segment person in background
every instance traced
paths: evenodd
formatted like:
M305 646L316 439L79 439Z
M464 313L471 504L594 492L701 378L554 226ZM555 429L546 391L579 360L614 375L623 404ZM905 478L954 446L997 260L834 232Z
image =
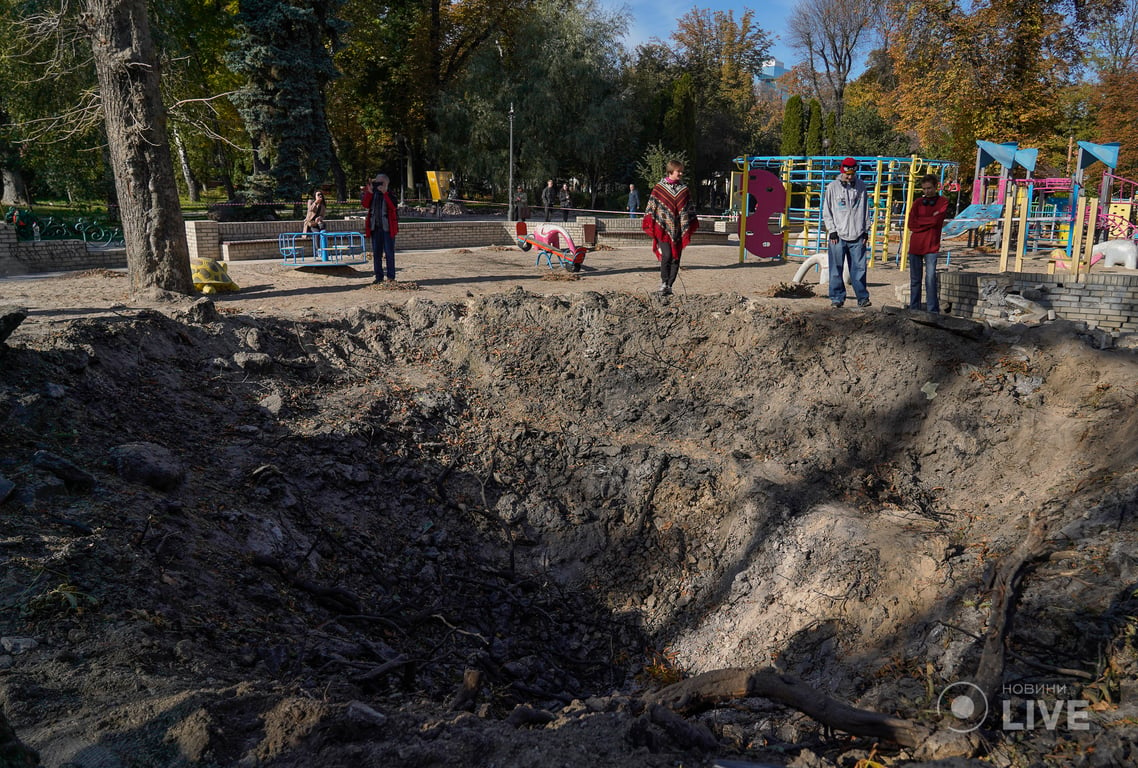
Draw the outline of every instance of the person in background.
M518 185L513 197L514 214L517 221L525 222L530 214L528 204L528 197L522 185Z
M563 222L567 222L569 217L569 211L571 207L571 197L567 183L564 183L558 195L558 200L562 213Z
M859 307L870 307L871 303L867 285L867 264L866 249L870 216L867 185L857 177L858 162L853 158L848 156L841 162L839 176L826 186L823 204L823 220L829 234L828 255L829 277L829 297L833 308L843 307L846 296L844 269L848 259L850 279Z
M365 190L362 197L362 205L367 212L365 220L365 234L371 239L375 277L373 283L383 283L385 271L387 282L395 282L395 240L398 230L398 210L388 191L389 177L382 173L377 175ZM381 263L382 256L385 263Z
M922 310L922 282L924 283L927 312L940 313L936 261L939 254L942 228L948 212L948 200L938 193L938 178L930 173L920 180L922 196L911 207L906 224L911 232L908 250L910 277L910 296L909 309Z
M304 232L324 230L324 218L326 210L326 202L322 190L316 189L311 200L307 203L307 211L302 230Z
M666 177L656 184L649 196L642 222L642 229L653 239L653 252L660 261L661 284L658 292L663 296L672 295L672 287L678 274L681 254L698 228L698 221L688 187L682 181L684 166L679 160L668 160Z
M628 201L627 205L630 218L635 218L640 205L640 200L638 191L634 183L630 183Z
M554 201L555 191L553 187L554 182L551 178L547 183L546 187L542 190L541 199L544 209L544 221L549 223L551 208Z

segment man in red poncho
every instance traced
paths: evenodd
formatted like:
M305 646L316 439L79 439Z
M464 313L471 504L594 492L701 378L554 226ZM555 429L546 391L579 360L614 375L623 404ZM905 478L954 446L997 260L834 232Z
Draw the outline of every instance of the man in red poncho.
M653 252L660 261L661 284L658 292L663 296L672 295L672 286L678 273L682 250L690 243L691 236L698 228L698 222L688 188L681 180L684 172L684 165L677 160L668 160L666 176L653 189L649 197L642 222L642 228L653 240Z

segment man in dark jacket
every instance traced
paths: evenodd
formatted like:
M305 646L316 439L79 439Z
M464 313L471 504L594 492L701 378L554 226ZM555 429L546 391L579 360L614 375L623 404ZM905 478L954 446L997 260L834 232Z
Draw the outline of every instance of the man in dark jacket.
M395 282L395 240L398 230L398 210L388 191L389 177L384 174L378 174L362 194L362 206L367 212L365 223L365 234L371 239L375 274L374 283L383 283L386 266L386 277L389 282ZM381 263L381 256L385 257L386 264Z
M542 190L541 197L542 204L544 208L544 221L549 223L551 210L554 200L555 191L552 178L547 183L546 187Z
M571 196L567 183L562 185L562 187L559 193L559 206L561 206L563 222L567 222L569 217L569 211L571 207Z

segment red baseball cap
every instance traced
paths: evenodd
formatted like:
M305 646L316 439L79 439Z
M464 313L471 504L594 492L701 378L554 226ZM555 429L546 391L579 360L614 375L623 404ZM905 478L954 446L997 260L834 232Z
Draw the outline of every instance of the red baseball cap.
M841 163L841 168L858 168L858 163L855 158L851 157L846 157Z

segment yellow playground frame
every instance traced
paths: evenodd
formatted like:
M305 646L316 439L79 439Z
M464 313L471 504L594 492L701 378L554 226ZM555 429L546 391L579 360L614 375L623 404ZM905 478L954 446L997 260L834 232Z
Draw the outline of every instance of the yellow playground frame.
M778 226L783 236L783 257L806 257L826 250L826 236L821 210L826 185L836 179L843 156L740 156L733 161L739 170L733 173L732 191L741 192L746 171L761 168L776 174L784 187L785 205L779 216ZM919 179L928 173L937 176L943 190L950 192L949 185L956 182L958 165L954 162L913 157L855 157L859 164L858 176L869 188L872 217L868 243L869 265L873 266L877 259L888 260L891 254L899 258L901 268L905 267L909 233L904 223L919 191ZM746 231L748 215L755 207L750 204L733 206L740 214L740 233ZM745 258L744 238L740 235L740 259Z

